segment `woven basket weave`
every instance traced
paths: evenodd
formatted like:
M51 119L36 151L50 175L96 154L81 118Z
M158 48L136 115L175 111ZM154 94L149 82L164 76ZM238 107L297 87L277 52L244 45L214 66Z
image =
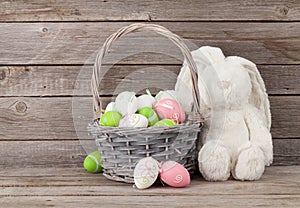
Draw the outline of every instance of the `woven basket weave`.
M92 80L91 79L94 107L94 121L88 125L88 129L94 138L99 151L101 155L103 173L108 179L130 183L133 183L133 173L136 163L142 158L150 156L160 161L172 160L180 163L185 166L188 170L192 171L195 165L195 157L196 141L202 125L200 118L199 93L198 88L196 83L198 79L196 71L196 66L189 50L180 37L174 34L160 25L136 23L122 28L108 38L97 55L94 66ZM155 126L147 128L108 127L99 125L98 120L101 116L102 104L99 92L99 78L102 60L114 41L123 36L129 33L139 31L153 31L170 39L181 51L189 67L192 78L193 88L192 86L194 102L193 112L187 112L187 118L185 123L170 127Z

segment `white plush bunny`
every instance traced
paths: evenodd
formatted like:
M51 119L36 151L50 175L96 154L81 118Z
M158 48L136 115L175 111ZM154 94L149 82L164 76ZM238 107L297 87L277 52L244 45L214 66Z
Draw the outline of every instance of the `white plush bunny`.
M266 91L264 83L257 69L255 64L243 58L234 56L225 57L219 48L204 46L192 52L193 57L196 63L198 71L198 85L201 97L200 101L201 113L205 120L201 141L203 145L198 154L199 169L205 179L211 181L220 181L227 180L231 173L234 178L240 180L256 180L260 178L264 171L265 165L271 165L273 158L272 138L270 133L271 119L268 97ZM185 111L191 111L193 101L191 87L191 76L185 62L178 77L175 88L176 96L182 104Z

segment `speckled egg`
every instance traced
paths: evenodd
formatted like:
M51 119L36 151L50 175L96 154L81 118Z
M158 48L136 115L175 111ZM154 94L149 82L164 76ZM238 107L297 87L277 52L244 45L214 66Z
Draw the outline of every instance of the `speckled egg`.
M190 184L190 177L189 173L185 167L178 163L174 161L166 161L161 164L160 175L161 180L168 185L174 187L184 187Z

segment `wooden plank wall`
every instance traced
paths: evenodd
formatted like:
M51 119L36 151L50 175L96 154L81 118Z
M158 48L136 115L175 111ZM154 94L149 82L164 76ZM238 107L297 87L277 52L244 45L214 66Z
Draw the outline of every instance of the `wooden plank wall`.
M226 55L238 55L249 59L256 63L265 81L271 104L273 125L272 130L275 158L274 165L300 164L300 86L299 82L300 74L300 1L287 0L249 1L233 0L229 1L179 0L168 1L110 0L99 1L95 0L62 1L50 0L14 0L0 0L0 159L0 167L14 166L19 167L31 166L74 167L81 166L86 151L92 150L92 142L86 134L85 129L87 123L91 118L91 100L88 88L94 57L94 53L108 36L119 28L134 22L151 22L163 25L175 33L199 46L208 45L220 47ZM179 71L181 63L171 58L153 54L141 54L122 61L112 72L107 73L102 83L101 93L107 102L124 77L136 69L151 66L161 67L175 73ZM143 71L138 71L140 80L130 81L138 85L142 84L147 80L160 86L171 88L175 81L153 74L149 77L143 76ZM129 52L114 50L119 57ZM154 49L161 46L153 41Z

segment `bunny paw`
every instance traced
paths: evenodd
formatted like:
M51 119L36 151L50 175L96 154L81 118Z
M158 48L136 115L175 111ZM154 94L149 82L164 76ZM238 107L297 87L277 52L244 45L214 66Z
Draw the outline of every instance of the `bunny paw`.
M211 181L224 181L228 179L230 175L230 171L231 159L228 149L224 146L217 143L219 142L216 141L208 141L202 148L199 153L198 162L199 160L199 169L202 175L206 180Z
M237 161L235 168L233 172L233 177L238 180L243 180L241 181L247 180L251 181L260 179L264 172L265 167L264 160L264 155L262 151L258 146L252 145L251 146L247 148L242 150L239 155Z

